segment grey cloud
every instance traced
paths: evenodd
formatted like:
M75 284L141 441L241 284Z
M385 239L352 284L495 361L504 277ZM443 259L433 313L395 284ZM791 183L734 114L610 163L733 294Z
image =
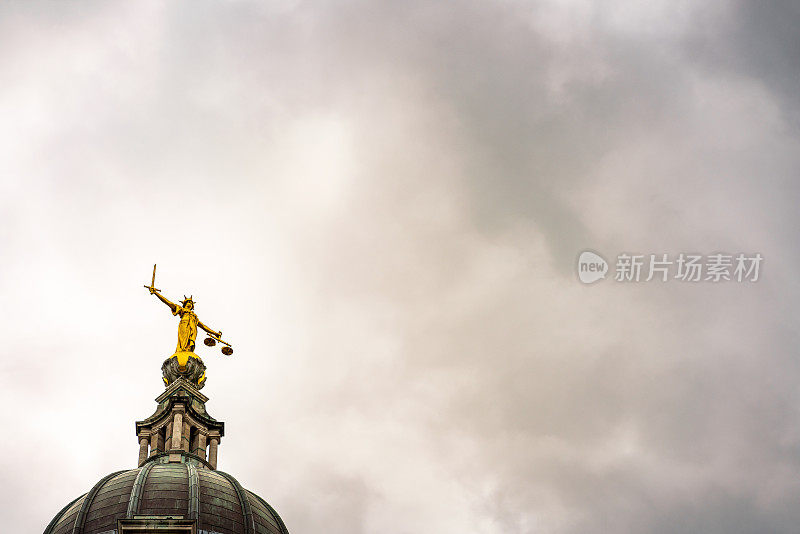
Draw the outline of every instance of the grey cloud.
M798 82L796 73L800 67L797 51L800 44L795 30L800 14L796 4L790 1L774 1L765 3L737 2L731 3L735 15L727 19L708 23L706 31L687 42L687 48L692 56L703 62L708 68L737 75L751 76L765 84L782 103L782 108L793 128L797 128L797 94Z

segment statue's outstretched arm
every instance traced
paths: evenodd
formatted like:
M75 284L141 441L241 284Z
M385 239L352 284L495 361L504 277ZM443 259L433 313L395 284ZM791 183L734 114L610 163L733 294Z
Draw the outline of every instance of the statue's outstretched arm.
M169 300L163 296L156 290L150 292L153 294L171 309L174 314L177 309L177 305Z
M217 332L205 325L198 319L198 326L208 333L213 335L217 337L221 337L222 335L221 331Z

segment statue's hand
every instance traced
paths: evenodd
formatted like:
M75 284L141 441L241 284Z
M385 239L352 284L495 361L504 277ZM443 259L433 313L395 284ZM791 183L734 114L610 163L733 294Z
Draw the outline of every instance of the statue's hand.
M222 332L220 331L216 333L216 336L219 338L223 337L222 336Z
M156 292L155 288L151 287L149 287L149 290L150 294L155 294Z

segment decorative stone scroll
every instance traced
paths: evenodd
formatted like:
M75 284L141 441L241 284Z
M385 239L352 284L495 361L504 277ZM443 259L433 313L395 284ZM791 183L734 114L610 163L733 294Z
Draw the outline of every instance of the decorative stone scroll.
M200 358L192 353L186 359L177 357L181 353L178 353L165 360L162 365L162 372L165 385L168 386L180 377L184 378L199 389L203 387L206 379L205 375L206 367Z

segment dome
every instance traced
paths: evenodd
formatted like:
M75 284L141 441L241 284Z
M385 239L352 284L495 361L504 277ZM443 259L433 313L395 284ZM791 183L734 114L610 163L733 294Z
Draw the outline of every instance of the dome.
M153 455L139 468L112 473L101 479L85 494L77 498L58 513L45 530L45 534L121 534L125 532L161 531L168 532L194 532L201 534L289 534L284 523L272 507L260 497L242 487L232 475L213 469L200 457L183 452L178 463L167 453Z

